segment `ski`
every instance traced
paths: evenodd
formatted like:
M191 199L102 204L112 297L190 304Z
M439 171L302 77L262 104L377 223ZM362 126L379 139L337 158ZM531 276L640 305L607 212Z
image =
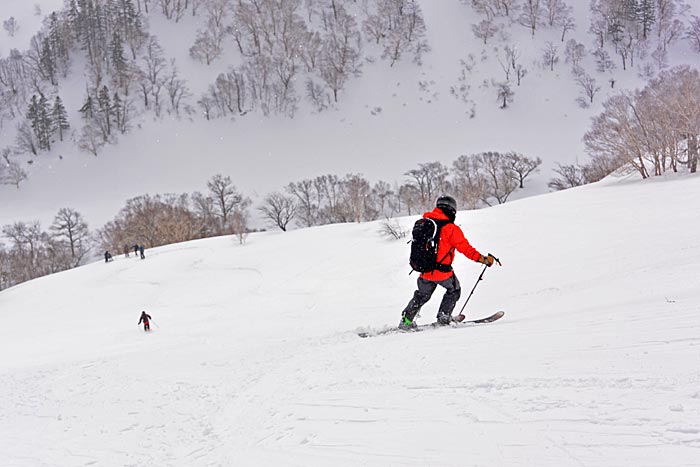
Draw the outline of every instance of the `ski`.
M384 335L420 332L431 329L454 328L467 327L471 325L491 323L500 319L505 315L505 311L499 311L489 316L473 320L465 320L464 315L459 315L455 317L453 322L449 326L441 325L434 323L419 325L411 330L404 330L397 328L388 328L375 331L376 330L358 331L357 333L359 337L363 338L374 337Z

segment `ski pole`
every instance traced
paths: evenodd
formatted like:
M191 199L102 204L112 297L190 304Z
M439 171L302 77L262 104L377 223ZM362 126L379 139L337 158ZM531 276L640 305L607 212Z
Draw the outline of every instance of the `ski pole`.
M477 286L482 279L483 281L483 277L486 270L489 266L485 265L483 269L469 295L463 306L460 311L459 315L463 314L463 310L464 310L469 300L473 294ZM501 264L499 259L495 257L494 256L494 261L500 265Z

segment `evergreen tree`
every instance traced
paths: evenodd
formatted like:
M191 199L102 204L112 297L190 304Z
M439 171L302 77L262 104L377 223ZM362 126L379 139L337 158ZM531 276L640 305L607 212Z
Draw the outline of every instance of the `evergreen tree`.
M92 97L89 93L84 104L79 110L85 120L90 120L94 117L95 113L95 106Z
M41 93L38 103L37 114L38 133L36 134L39 147L42 149L51 150L51 136L52 138L54 124L51 115L49 104L47 98Z
M124 132L124 126L125 122L124 117L124 106L120 97L118 93L115 92L112 99L112 105L110 111L114 117L114 121L116 126L120 131Z
M647 39L647 36L652 26L656 22L655 0L639 0L637 6L637 21L642 29L642 34L644 39Z
M37 121L38 107L37 95L32 95L28 108L26 115L26 117L35 133L36 134Z
M60 141L63 141L63 132L69 129L70 127L66 110L59 96L56 96L52 110L51 115L52 113L54 127L54 131L58 131Z
M26 116L30 124L33 131L38 149L45 149L50 150L50 142L52 122L48 110L48 104L46 98L42 95L37 99L37 95L32 95Z
M100 116L100 125L103 131L103 135L106 142L107 136L111 135L111 121L112 105L111 100L107 86L105 86L98 92L98 112Z
M50 82L52 85L56 85L55 78L56 63L55 60L48 37L45 37L42 42L42 45L40 59L40 66L45 76Z
M114 76L114 80L119 88L126 94L128 94L128 64L124 55L124 49L122 45L122 40L118 33L115 31L112 36L112 40L110 45L111 53L111 62Z

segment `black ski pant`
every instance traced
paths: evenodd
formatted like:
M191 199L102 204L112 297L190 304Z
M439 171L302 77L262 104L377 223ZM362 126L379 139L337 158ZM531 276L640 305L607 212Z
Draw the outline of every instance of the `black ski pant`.
M423 305L428 302L438 285L443 286L446 290L439 308L438 316L443 315L450 316L461 295L461 288L457 278L454 274L449 278L440 282L430 281L419 277L417 281L417 289L414 293L413 297L403 311L401 315L413 321Z
M150 330L150 326L148 322L144 323L144 331L148 331Z

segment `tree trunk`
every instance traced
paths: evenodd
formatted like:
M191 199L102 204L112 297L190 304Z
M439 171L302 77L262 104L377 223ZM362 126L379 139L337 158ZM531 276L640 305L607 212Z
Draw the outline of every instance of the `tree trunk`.
M697 171L698 159L698 135L692 134L688 136L688 166L691 173L695 173Z

